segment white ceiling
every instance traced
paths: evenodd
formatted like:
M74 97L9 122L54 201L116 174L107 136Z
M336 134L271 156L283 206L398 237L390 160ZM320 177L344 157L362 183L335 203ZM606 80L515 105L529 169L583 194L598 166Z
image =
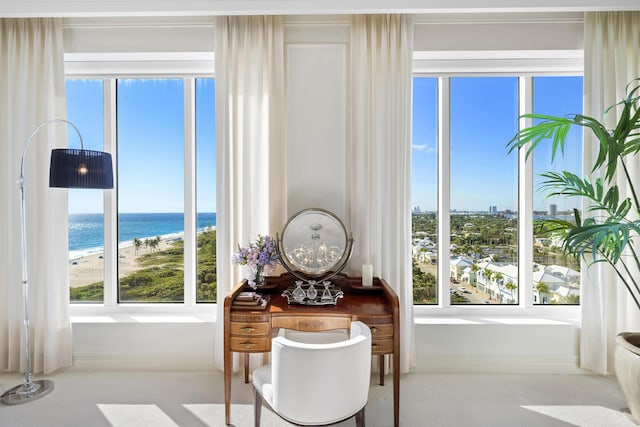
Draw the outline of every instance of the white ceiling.
M180 0L0 0L0 17L41 17L45 16L66 17L111 16L188 16L270 14L293 15L317 14L384 13L484 13L527 12L573 12L614 10L640 10L640 0Z

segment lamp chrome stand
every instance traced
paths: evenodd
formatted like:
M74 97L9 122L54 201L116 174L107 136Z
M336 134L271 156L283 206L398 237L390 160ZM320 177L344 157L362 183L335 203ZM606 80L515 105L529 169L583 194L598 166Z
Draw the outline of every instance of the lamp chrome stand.
M65 119L53 119L39 125L27 139L22 154L20 170L20 176L17 182L20 194L22 276L23 299L25 362L26 362L24 383L14 387L2 394L0 399L3 403L12 405L26 403L43 397L50 393L55 388L53 382L49 380L32 380L32 369L30 345L29 294L28 281L25 194L24 171L24 162L27 149L35 136L41 128L53 123L65 123L71 126L77 133L80 139L81 150L62 149L52 151L49 187L78 188L113 188L113 180L111 158L110 154L96 151L85 150L81 134L75 125Z

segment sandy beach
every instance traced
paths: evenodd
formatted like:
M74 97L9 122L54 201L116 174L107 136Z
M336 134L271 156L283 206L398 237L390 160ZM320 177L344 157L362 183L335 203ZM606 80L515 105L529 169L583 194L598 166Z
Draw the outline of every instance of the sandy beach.
M75 259L69 261L70 283L70 288L84 286L104 280L104 254L103 252ZM133 271L140 269L137 263L137 257L149 252L144 246L140 247L136 256L134 245L130 244L125 246L120 246L119 250L118 277L123 277ZM157 250L163 250L169 247L172 241L161 240Z

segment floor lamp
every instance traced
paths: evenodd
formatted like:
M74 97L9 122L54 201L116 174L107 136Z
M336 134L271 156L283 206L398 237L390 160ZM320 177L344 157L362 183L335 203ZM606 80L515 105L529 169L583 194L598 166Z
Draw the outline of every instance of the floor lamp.
M53 119L43 123L37 127L25 142L20 165L20 176L17 182L20 193L22 264L23 309L24 313L24 340L26 363L24 383L14 387L2 394L1 401L6 404L17 404L26 403L44 396L53 390L53 382L49 380L43 380L31 381L32 372L30 346L29 302L27 270L27 242L26 235L25 202L24 163L26 152L35 135L45 126L55 123L65 123L73 128L77 133L80 139L81 149L54 149L51 153L50 173L49 186L64 188L90 188L109 189L113 188L113 178L111 154L99 151L85 150L81 134L75 125L65 119Z

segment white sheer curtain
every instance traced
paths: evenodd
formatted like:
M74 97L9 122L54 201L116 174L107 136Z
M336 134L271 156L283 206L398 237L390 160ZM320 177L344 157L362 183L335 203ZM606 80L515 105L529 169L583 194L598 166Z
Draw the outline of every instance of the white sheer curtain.
M25 350L22 337L23 317L21 274L21 250L19 193L16 181L20 173L20 162L24 142L39 124L53 118L66 118L62 31L61 21L54 19L0 19L0 150L0 265L0 370L24 371ZM25 180L28 244L32 366L34 372L48 372L71 365L72 359L71 329L68 312L69 300L67 242L67 191L48 188L49 158L51 149L66 146L66 130L64 125L52 125L40 131L39 138L32 141L25 158Z
M374 275L385 279L398 294L400 301L401 371L406 373L415 362L413 307L410 246L411 232L411 208L410 197L412 73L413 22L409 15L359 15L352 18L351 41L351 146L349 164L351 168L350 182L351 228L356 242L351 265L373 264Z
M601 120L604 110L624 98L626 85L635 78L640 77L640 12L598 12L585 14L585 72L584 79L585 101L584 109L585 114ZM581 367L603 374L613 373L613 355L616 334L622 331L640 331L640 314L612 270L606 265L601 263L592 266L583 274L581 303L582 309L581 344L580 355ZM593 140L585 139L584 151L585 173L589 173L597 154ZM628 162L630 171L635 180L640 182L640 164L636 162ZM616 121L616 114L612 112L607 115L605 124L609 129L613 128Z
M216 103L217 179L219 188L217 202L217 255L218 259L217 284L217 311L215 359L218 367L223 368L223 301L225 296L243 277L243 269L232 264L231 255L239 243L243 245L256 238L258 234L275 234L283 225L283 198L284 90L284 47L282 18L273 16L218 17L216 21Z

